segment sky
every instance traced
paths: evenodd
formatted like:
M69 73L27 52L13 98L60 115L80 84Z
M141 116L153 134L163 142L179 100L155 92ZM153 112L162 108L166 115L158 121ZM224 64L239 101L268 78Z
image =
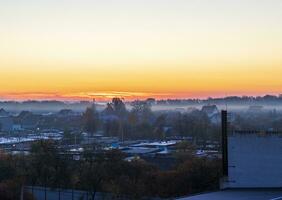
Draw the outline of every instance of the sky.
M47 99L78 100L95 98L99 100L105 100L116 96L128 99L141 99L150 97L163 98L200 98L230 95L253 95L276 94L282 93L282 0L117 0L12 0L6 1L0 0L0 99Z

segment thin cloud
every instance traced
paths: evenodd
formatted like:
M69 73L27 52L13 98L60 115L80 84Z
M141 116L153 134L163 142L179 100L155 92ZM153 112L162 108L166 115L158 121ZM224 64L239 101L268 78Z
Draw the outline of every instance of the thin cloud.
M95 99L99 101L106 101L116 97L122 98L126 100L143 99L145 99L151 97L160 98L164 98L172 96L174 94L166 93L155 93L139 92L117 91L100 91L98 92L90 92L68 93L64 94L58 93L54 93L48 92L50 93L38 92L22 92L4 93L0 94L0 99L5 100L67 100L90 100Z

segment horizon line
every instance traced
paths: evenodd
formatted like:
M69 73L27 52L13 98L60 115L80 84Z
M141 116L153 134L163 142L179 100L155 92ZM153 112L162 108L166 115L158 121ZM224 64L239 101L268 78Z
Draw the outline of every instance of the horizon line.
M42 93L9 93L9 95L0 94L0 102L11 101L17 102L38 101L38 102L45 101L73 102L90 101L101 102L101 103L110 101L114 98L120 98L126 102L130 102L138 100L146 100L152 98L157 101L166 100L198 100L219 99L223 99L231 97L253 97L255 98L260 97L264 97L269 95L278 97L282 96L282 93L272 93L250 94L245 94L223 95L219 95L197 96L182 96L170 94L171 95L138 95L134 96L126 95L104 95L106 96L100 95L83 96L65 95L60 95L56 93ZM131 94L133 93L127 92L117 92L120 94ZM36 94L33 98L31 94ZM140 94L146 94L144 93L137 93Z

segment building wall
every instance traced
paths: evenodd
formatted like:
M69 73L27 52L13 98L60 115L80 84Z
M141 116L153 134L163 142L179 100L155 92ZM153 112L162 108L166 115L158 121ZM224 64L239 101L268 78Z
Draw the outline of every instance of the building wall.
M225 181L223 187L228 188L257 188L264 187L262 188L272 187L270 188L282 187L282 136L277 134L269 134L265 135L255 134L235 134L228 137L228 177Z

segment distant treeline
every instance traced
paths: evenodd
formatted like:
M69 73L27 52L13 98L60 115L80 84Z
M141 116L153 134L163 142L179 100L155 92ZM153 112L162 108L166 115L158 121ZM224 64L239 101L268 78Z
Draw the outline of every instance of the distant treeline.
M233 105L270 105L268 104L275 105L282 105L282 94L278 95L252 96L230 96L222 98L192 99L165 99L157 100L153 98L149 98L145 100L153 105L198 105L213 104L222 105L226 104ZM54 111L58 111L62 109L71 109L80 112L85 110L85 108L90 106L94 102L89 101L66 102L53 100L43 101L29 100L27 101L21 101L23 102L15 101L0 101L0 107L11 112L16 112L24 110L36 111L41 112ZM97 104L97 109L102 109L105 107L106 103ZM131 102L126 102L127 106L131 104Z
M155 102L156 104L169 105L176 105L183 104L181 105L189 104L193 105L198 104L227 104L225 103L232 104L242 104L247 105L258 104L262 104L262 105L271 103L282 104L282 94L281 94L277 96L273 95L257 96L230 96L222 98L212 98L210 97L206 99L177 99L157 100Z
M4 108L6 111L13 112L20 112L24 110L28 111L39 112L57 112L63 109L71 109L74 111L81 112L85 110L87 106L88 107L92 105L92 102L88 101L69 102L57 101L56 100L44 101L29 100L27 101L21 101L23 102L15 101L0 101L0 108Z

